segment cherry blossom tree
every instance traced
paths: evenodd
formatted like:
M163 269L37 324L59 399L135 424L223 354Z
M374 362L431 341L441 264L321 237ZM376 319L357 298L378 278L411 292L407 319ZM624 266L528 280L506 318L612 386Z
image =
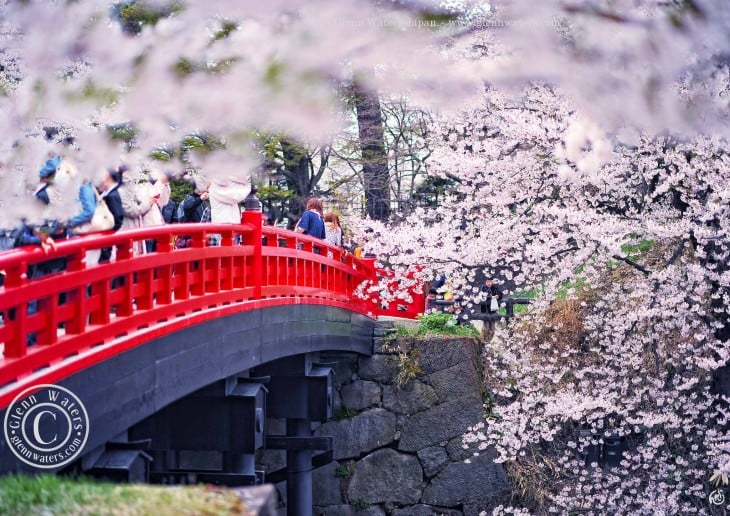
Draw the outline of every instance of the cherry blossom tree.
M488 419L467 437L482 447L493 444L523 496L514 505L542 511L641 514L705 512L712 473L727 470L727 399L715 390L716 373L728 362L728 240L729 212L726 143L722 138L639 135L625 142L617 135L608 136L554 88L535 83L515 99L488 87L481 103L437 125L439 141L431 160L432 171L459 178L448 202L433 210L419 210L395 228L370 222L369 245L388 265L406 270L419 263L425 278L445 272L460 289L465 316L479 297L474 281L477 271L498 272L503 280L535 295L530 311L486 342L485 361ZM611 448L623 450L614 465L594 457L590 451Z
M519 91L491 85L463 111L439 118L434 129L437 138L430 162L432 174L457 179L449 200L436 209L416 212L397 227L368 223L369 246L394 268L419 270L426 279L445 271L460 290L465 316L479 296L474 284L477 271L498 272L503 280L535 295L529 311L485 344L484 361L487 417L465 439L481 449L493 444L515 485L515 497L496 512L590 512L602 514L678 514L713 511L707 496L714 487L710 481L728 474L728 395L717 390L718 371L728 364L729 249L728 159L721 112L712 112L728 88L726 64L717 68L717 86L695 107L685 103L703 93L685 75L655 101L679 105L676 130L653 131L665 119L635 112L599 119L600 110L557 81L535 82ZM483 58L485 49L499 48L490 35L480 35L462 48ZM697 131L697 113L708 127L704 133Z

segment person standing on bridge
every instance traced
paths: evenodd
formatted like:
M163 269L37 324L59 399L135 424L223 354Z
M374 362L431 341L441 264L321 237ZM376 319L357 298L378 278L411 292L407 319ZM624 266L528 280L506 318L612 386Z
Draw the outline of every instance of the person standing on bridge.
M211 181L209 189L209 197L212 223L222 223L241 224L241 212L240 203L244 201L249 191L246 178L231 176L226 178L215 178Z
M101 202L105 202L114 218L114 224L112 228L113 231L118 231L122 226L124 218L124 212L120 195L118 190L121 185L121 173L115 168L104 169L100 184L101 198ZM113 252L113 247L102 249L99 258L98 263L107 263L111 260Z
M208 191L212 223L220 223L241 224L241 211L240 204L248 196L247 179L240 177L231 176L226 178L213 178ZM209 236L214 245L220 245L221 239L221 234L214 234Z
M143 218L157 202L158 198L150 195L149 191L141 186L129 176L129 171L126 165L120 165L117 169L121 178L121 184L118 190L124 212L124 219L122 224L122 228L137 228L143 226ZM139 255L144 253L145 249L141 242L135 242L134 249L134 254Z
M312 197L307 203L306 210L299 221L295 229L297 232L324 240L326 238L325 225L322 215L323 207L321 201L317 198Z
M210 209L206 202L209 198L209 189L210 183L206 178L201 175L196 175L193 179L194 187L194 191L185 198L178 207L178 222L182 223L199 222L210 222Z
M339 218L337 214L333 212L330 212L324 215L326 241L331 244L338 247L342 247L342 229L340 225Z
M40 182L33 192L34 196L45 205L48 206L52 196L48 194L52 189L58 167L61 161L60 157L55 157L46 161L39 171L39 178Z
M168 176L160 169L155 168L149 171L149 178L148 182L140 184L141 198L147 198L156 199L149 210L142 217L142 226L146 227L163 225L166 223L162 214L162 207L168 204L170 200L171 190ZM156 251L156 240L153 239L144 241L147 254Z

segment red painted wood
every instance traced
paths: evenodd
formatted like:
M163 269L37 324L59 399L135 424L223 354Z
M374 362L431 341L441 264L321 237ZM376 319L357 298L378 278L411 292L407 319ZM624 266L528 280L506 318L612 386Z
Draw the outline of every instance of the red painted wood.
M241 224L178 224L92 235L59 242L56 251L45 256L39 247L30 247L0 253L0 269L6 272L5 286L0 288L0 408L5 407L23 388L36 383L52 383L133 347L189 326L235 313L286 304L319 304L339 307L373 317L384 315L413 318L424 310L424 292L411 292L414 302L395 306L382 306L376 296L364 300L354 294L362 282L392 281L390 272L377 270L373 260L363 261L320 240L287 230L261 226L260 212L245 212ZM31 280L27 278L27 267L60 256L67 257L67 270ZM116 245L116 261L106 264L85 263L86 252ZM146 240L157 240L156 253L134 256L133 250ZM190 235L193 246L177 250L171 245L177 235ZM210 234L221 234L221 246L208 246ZM28 314L29 303L37 305L37 313ZM35 333L35 345L27 346L28 337Z

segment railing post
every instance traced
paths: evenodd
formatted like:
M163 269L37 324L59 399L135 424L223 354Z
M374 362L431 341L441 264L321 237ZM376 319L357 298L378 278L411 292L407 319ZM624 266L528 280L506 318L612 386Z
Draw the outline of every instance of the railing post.
M374 287L379 287L380 278L377 270L375 266L376 256L372 254L366 254L362 260L366 274L366 279L370 281ZM372 313L378 315L382 308L380 300L380 295L376 292L370 295L368 300L371 304ZM373 304L375 308L372 308Z
M510 298L508 298L505 303L506 312L505 317L507 320L513 316L514 316L514 301Z
M254 299L260 299L262 292L263 271L262 254L262 218L261 204L256 195L256 189L254 186L251 191L244 201L244 211L242 215L242 224L249 224L253 226L253 232L251 238L251 245L253 245L253 253L250 274L250 278L253 282Z
M370 273L370 279L376 281L378 277L376 271L375 264L376 260L376 256L371 254L367 254L362 258L362 262L366 265L367 268Z

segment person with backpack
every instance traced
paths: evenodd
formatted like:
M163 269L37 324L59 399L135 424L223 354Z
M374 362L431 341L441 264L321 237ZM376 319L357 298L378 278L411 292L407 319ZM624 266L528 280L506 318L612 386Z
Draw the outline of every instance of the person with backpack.
M206 179L199 175L195 180L195 185L193 193L189 194L178 206L177 217L179 223L194 222L210 222L210 209L206 202L209 197L208 189L209 183Z
M178 204L171 197L167 204L166 204L161 208L161 212L164 222L168 224L174 223L178 223L177 214Z
M209 182L201 176L196 176L195 181L194 192L190 194L178 205L177 212L177 218L179 223L199 222L210 222L210 208L207 202L209 196L208 192ZM177 236L174 247L181 248L191 247L191 236Z

